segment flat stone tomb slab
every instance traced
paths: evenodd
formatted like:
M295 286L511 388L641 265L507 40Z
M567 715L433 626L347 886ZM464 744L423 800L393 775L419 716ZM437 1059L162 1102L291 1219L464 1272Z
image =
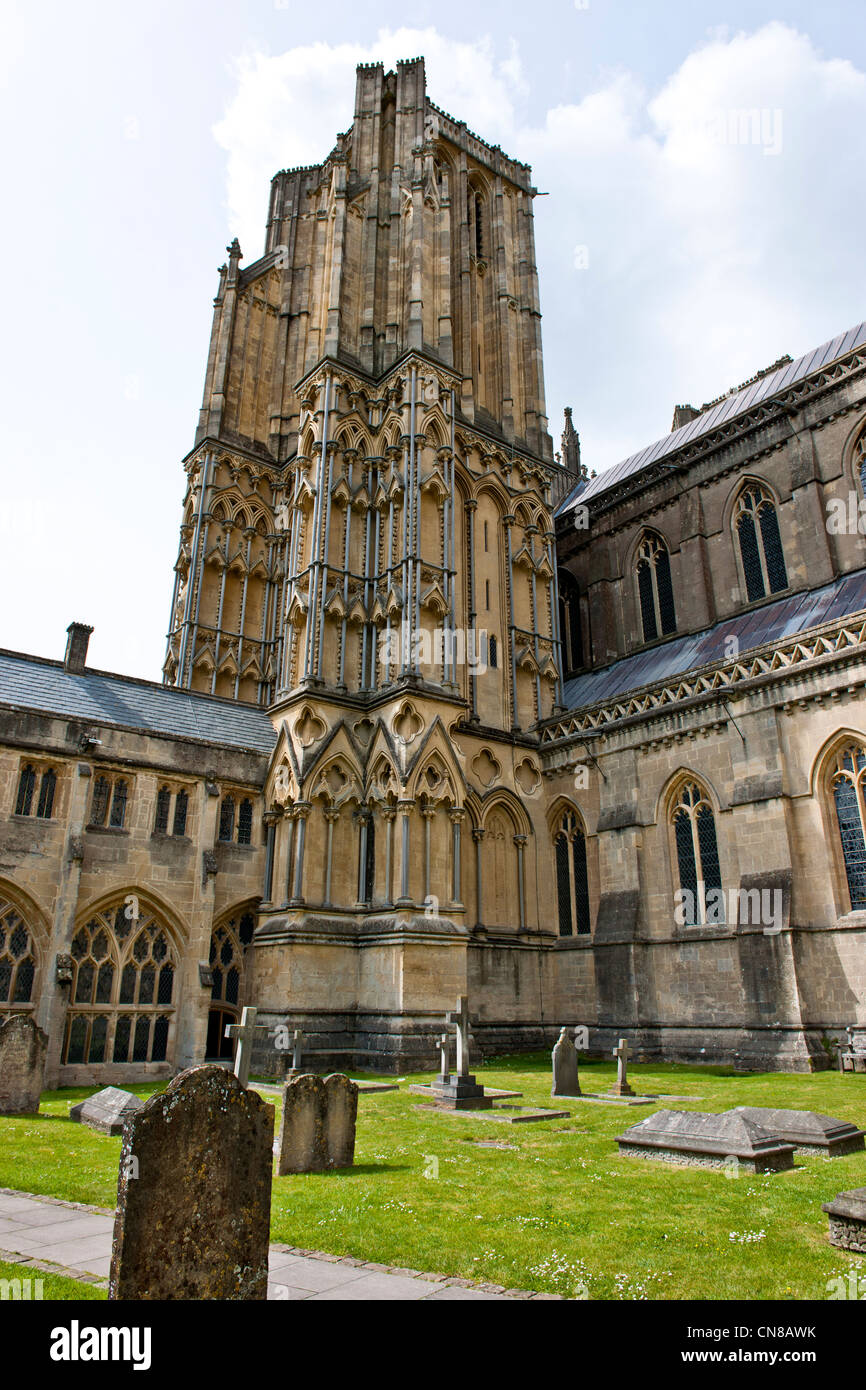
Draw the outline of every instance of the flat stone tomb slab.
M659 1098L652 1096L616 1096L605 1093L588 1094L584 1093L579 1096L573 1097L564 1097L572 1100L623 1106L645 1106L655 1104Z
M766 1131L808 1153L820 1154L832 1158L862 1151L866 1148L866 1135L852 1123L816 1112L753 1107L737 1107L734 1112L752 1120Z
M393 1091L399 1091L399 1083L393 1083L377 1082L366 1080L353 1080L353 1084L357 1086L360 1094L370 1094Z
M144 1103L132 1093L116 1087L109 1087L101 1090L85 1100L70 1107L69 1116L71 1121L84 1124L98 1132L109 1135L121 1135L125 1125L131 1116L142 1109Z
M830 1202L822 1204L822 1210L829 1215L829 1240L832 1245L866 1254L866 1187L841 1192Z
M482 1088L485 1096L490 1098L494 1101L521 1098L524 1093L517 1091L493 1088L486 1086ZM437 1090L432 1085L414 1084L409 1086L409 1092L430 1098L438 1094Z
M694 1166L728 1168L734 1159L738 1165L755 1172L782 1171L793 1168L794 1145L783 1141L736 1111L714 1114L663 1109L635 1125L616 1138L620 1152L629 1155Z
M480 1110L458 1109L433 1103L418 1105L419 1109L436 1111L443 1114L454 1115L464 1118L474 1118L509 1124L530 1123L571 1117L570 1112L561 1110L551 1110L527 1106L501 1106Z

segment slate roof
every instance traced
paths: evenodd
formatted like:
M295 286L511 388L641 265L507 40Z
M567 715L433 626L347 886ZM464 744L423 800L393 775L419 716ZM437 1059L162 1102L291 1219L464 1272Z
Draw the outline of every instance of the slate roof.
M582 504L679 449L776 395L859 347L866 345L866 320L790 363L763 377L742 390L725 397L716 405L683 426L634 454L587 482L578 484L557 508L556 516L562 515L578 501Z
M701 632L680 637L622 659L602 669L577 676L564 684L564 703L570 710L596 704L618 697L624 692L654 684L710 664L730 660L725 644L732 635L738 639L740 655L765 644L779 642L804 631L838 619L866 608L866 572L865 568L837 579L818 589L795 594L728 618Z
M0 706L44 712L99 725L130 728L157 735L190 739L208 744L270 754L276 742L276 732L263 709L104 672L89 671L79 674L66 671L62 663L0 650Z

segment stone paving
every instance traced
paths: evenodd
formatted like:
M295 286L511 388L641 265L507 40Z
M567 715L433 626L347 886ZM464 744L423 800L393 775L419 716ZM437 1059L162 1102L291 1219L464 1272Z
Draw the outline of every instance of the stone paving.
M505 1290L501 1286L452 1277L272 1244L270 1248L268 1298L274 1300L325 1300L502 1301L506 1299L561 1301L555 1296L523 1290ZM0 1188L0 1259L12 1260L48 1272L65 1275L99 1287L107 1287L114 1220L114 1211Z

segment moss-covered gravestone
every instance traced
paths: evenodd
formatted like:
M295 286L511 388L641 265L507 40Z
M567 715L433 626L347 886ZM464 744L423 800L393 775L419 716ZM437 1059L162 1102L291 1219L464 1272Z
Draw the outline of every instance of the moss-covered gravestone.
M343 1074L335 1073L325 1079L309 1074L290 1080L284 1088L281 1130L277 1154L277 1171L280 1176L290 1173L316 1172L348 1167L353 1164L358 1100L358 1086Z
M110 1299L157 1300L265 1300L267 1289L274 1108L220 1066L198 1066L178 1074L165 1092L153 1096L128 1120L122 1145L109 1288Z
M43 1084L48 1037L27 1015L14 1015L0 1024L0 1114L12 1115L37 1113Z

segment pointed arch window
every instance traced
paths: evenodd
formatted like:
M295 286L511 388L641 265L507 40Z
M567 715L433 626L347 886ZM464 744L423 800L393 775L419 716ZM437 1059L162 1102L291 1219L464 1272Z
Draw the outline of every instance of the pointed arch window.
M163 834L167 833L169 821L171 798L171 792L169 787L163 786L158 789L156 804L156 812L154 828L157 833Z
M170 1028L174 1015L174 991L178 962L172 940L164 924L126 899L98 913L75 931L70 949L73 962L73 975L62 1059L65 1065L86 1064L167 1062Z
M554 830L555 861L558 909L558 924L560 937L591 933L590 908L585 830L579 818L573 811L566 811L561 816Z
M748 601L753 602L770 594L783 591L789 586L775 504L768 490L757 484L750 484L739 494L734 513L734 524L737 532Z
M20 815L30 815L36 780L36 773L32 765L27 764L22 769L20 774L15 814Z
M467 191L467 217L470 233L470 245L476 258L480 260L484 258L485 251L484 224L484 200L480 191L470 184Z
M222 800L220 811L218 838L220 842L231 842L234 837L235 815L235 801L231 795L227 795Z
M644 642L650 642L662 635L667 635L676 631L676 620L669 553L660 536L647 534L638 546L636 571Z
M173 823L173 836L182 837L185 835L188 810L188 794L183 788L176 793L174 818Z
M866 428L864 428L855 443L853 454L853 469L855 477L859 483L861 494L866 498Z
M724 923L725 916L714 813L711 803L697 781L686 781L681 787L672 808L671 818L676 850L679 884L682 895L678 921L687 926ZM714 895L708 904L710 892Z
M563 672L568 673L578 669L584 665L579 589L573 576L567 571L560 569L558 577L559 599L559 621Z
M838 828L852 911L866 910L866 818L866 800L864 796L864 783L866 779L866 750L861 744L852 742L840 750L834 762L831 778Z
M31 930L18 911L7 901L0 900L0 1009L17 1005L26 1005L31 1003L36 966L36 955Z

